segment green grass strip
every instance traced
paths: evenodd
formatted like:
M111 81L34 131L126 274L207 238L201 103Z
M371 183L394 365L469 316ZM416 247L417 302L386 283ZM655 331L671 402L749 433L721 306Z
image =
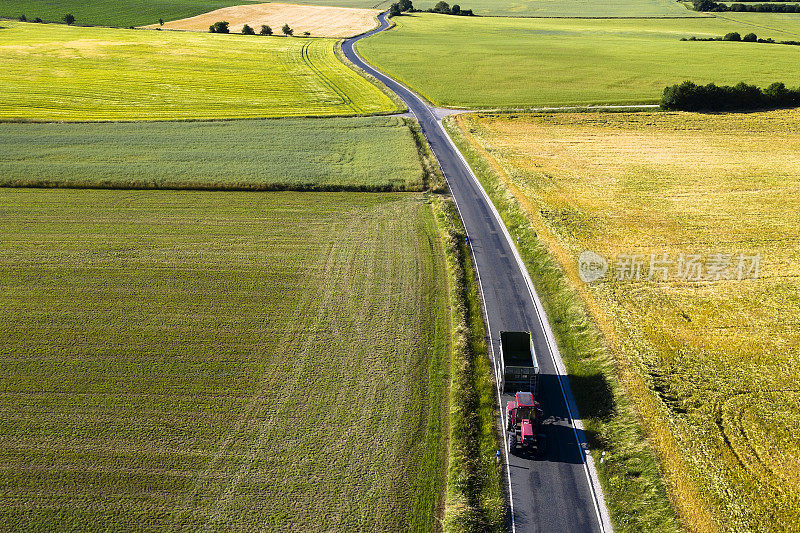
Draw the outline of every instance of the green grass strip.
M495 460L498 444L495 423L495 399L493 393L492 372L487 353L486 336L479 300L479 292L464 230L452 201L435 196L433 203L435 216L443 239L448 278L451 309L452 351L450 397L450 437L444 523L444 530L448 532L477 531L502 531L505 524L506 508L502 492L502 468Z

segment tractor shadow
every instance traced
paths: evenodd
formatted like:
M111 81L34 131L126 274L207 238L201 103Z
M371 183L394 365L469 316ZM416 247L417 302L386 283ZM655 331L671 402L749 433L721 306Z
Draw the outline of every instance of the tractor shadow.
M539 392L537 398L544 412L544 418L539 430L545 441L542 451L538 453L530 453L518 452L517 455L531 460L580 464L584 462L583 449L590 443L593 447L599 445L598 436L591 432L573 429L569 412L562 393L561 383L558 376L553 374L541 374L539 378ZM589 376L570 376L569 383L577 404L581 407L580 417L607 420L616 412L612 389L602 373Z

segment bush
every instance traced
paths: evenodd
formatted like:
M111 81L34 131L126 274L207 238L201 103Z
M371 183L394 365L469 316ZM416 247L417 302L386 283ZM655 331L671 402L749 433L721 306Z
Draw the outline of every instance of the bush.
M44 21L39 17L38 16L34 18L33 23L41 23Z
M725 111L796 107L800 106L800 88L794 90L786 88L783 83L774 83L763 91L758 87L741 82L735 86L717 86L712 83L703 87L687 81L677 85L666 87L661 100L661 108L669 110L700 111Z
M739 33L737 32L731 32L726 34L723 38L723 41L741 41L741 37Z
M27 19L25 15L23 14L19 16L18 20L21 22L27 22Z
M241 33L245 35L253 35L256 33L255 32L252 27L251 28L248 24L244 24Z
M282 28L282 32L286 35L288 36L292 36L293 34L293 30L288 24L284 24Z
M303 34L303 36L307 37L311 35L309 31L304 31Z
M262 35L266 35L268 36L273 34L273 32L270 26L266 25L262 25L261 27L260 34Z
M66 24L71 25L75 22L75 18L70 12L63 17L63 20Z
M215 23L209 27L209 33L218 33L229 34L229 22L225 21L220 21Z
M756 34L752 33L751 33L744 35L741 40L744 42L757 42L757 38Z

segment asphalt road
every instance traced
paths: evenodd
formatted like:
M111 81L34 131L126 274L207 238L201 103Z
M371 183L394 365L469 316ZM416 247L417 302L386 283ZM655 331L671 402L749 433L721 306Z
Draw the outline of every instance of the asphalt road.
M517 532L545 532L549 533L611 531L607 513L591 462L585 452L585 439L579 425L575 428L571 415L575 410L567 379L562 376L563 369L543 312L505 229L492 205L461 155L452 143L430 107L411 90L365 63L354 50L354 43L389 27L384 14L379 17L381 25L378 29L343 42L343 52L349 60L381 81L402 99L419 122L422 130L441 166L468 234L482 290L493 354L499 354L499 330L526 330L532 332L541 373L538 397L545 414L544 432L547 436L546 453L540 458L528 458L512 455L507 457L507 471L511 489L513 513L511 528ZM504 411L510 396L503 396L502 401Z

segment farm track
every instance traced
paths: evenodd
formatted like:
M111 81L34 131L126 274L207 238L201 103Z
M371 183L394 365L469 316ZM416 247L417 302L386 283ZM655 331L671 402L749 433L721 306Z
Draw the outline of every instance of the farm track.
M611 526L568 382L546 317L527 273L498 214L465 161L445 132L433 109L406 87L364 62L355 51L355 42L389 28L385 13L379 16L380 28L344 42L342 50L348 59L385 84L403 100L419 122L422 130L441 166L467 232L482 292L492 354L498 354L500 330L532 330L542 373L539 398L546 413L553 421L547 425L548 447L544 459L536 461L508 455L506 461L512 507L510 527L512 531L584 532L595 531L611 531Z

